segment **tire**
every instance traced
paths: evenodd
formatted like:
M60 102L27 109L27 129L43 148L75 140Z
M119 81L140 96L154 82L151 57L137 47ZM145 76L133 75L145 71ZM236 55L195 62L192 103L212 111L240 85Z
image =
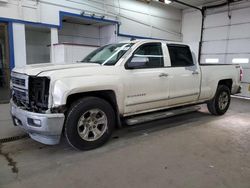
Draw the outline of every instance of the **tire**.
M215 95L214 98L207 103L207 107L210 113L214 115L222 115L226 113L230 105L231 100L230 91L229 87L225 85L219 85L218 87Z
M100 98L96 97L86 97L74 102L68 112L65 123L65 135L67 140L70 145L79 150L88 150L96 148L101 146L107 142L111 136L113 130L115 126L115 114L113 109L111 105L106 101Z

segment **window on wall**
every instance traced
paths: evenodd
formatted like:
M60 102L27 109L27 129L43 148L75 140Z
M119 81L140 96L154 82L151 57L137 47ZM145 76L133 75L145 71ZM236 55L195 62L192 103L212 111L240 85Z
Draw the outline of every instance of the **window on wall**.
M182 45L176 45L168 44L167 47L168 45L169 55L170 53L171 65L173 67L182 67L193 66L194 64L192 57L191 51L190 50L188 46Z
M141 45L138 49L137 47L137 49L134 53L133 57L131 58L132 62L134 58L138 58L142 59L142 58L146 59L146 63L139 67L137 68L155 68L164 67L164 62L162 50L161 43L149 43Z

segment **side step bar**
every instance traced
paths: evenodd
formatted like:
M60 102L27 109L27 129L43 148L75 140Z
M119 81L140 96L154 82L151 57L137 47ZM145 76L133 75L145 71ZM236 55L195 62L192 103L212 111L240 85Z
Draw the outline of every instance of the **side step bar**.
M179 115L196 111L200 110L202 108L199 106L189 106L191 107L186 107L172 110L157 112L152 113L144 115L140 115L130 118L129 118L124 121L128 124L126 125L133 125L148 122L160 119L162 119L174 116Z

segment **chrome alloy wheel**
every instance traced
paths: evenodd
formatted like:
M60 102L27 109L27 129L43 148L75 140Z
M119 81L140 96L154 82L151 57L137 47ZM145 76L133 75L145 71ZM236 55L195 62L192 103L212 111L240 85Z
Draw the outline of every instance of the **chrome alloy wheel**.
M78 133L83 140L88 141L95 141L99 139L106 131L108 127L107 125L108 123L106 114L101 110L99 109L93 109L86 111L79 119L77 127Z
M218 102L220 110L224 110L227 106L229 102L229 97L227 92L222 92L219 97L219 101Z

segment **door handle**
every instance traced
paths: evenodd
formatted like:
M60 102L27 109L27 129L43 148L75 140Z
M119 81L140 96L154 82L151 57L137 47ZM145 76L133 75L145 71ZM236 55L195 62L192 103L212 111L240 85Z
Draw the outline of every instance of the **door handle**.
M168 77L169 75L165 73L162 73L158 76L161 77Z
M193 73L192 71L192 75L198 75L200 73L198 71L194 71Z

